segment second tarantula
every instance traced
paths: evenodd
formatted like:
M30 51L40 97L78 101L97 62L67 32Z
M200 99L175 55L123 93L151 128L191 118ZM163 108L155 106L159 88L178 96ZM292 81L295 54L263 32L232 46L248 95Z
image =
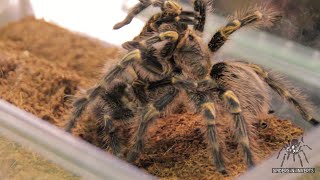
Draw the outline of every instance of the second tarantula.
M258 8L253 10L249 10L240 17L232 21L215 33L207 45L201 37L201 31L188 28L181 32L177 30L175 26L168 26L164 32L160 32L148 37L141 39L135 49L129 52L117 65L104 75L98 84L87 92L87 94L74 102L74 110L67 129L71 130L82 113L89 104L93 106L92 112L103 127L108 138L106 139L114 154L121 155L122 147L113 125L118 122L128 122L135 118L138 125L135 133L132 137L132 145L127 157L128 162L137 160L145 144L145 135L149 126L161 115L168 115L180 103L184 103L188 111L201 114L206 123L208 145L216 167L219 172L227 174L219 144L216 123L218 119L216 109L228 112L232 117L235 125L236 137L243 150L247 164L251 168L254 164L253 158L250 148L249 134L252 122L256 119L259 114L265 114L269 108L270 94L268 90L268 86L293 105L307 121L314 125L319 124L312 116L312 106L293 88L272 73L255 64L237 61L215 62L210 61L211 54L219 49L227 39L229 35L244 25L263 22L267 16L267 21L274 18L274 14L270 13L263 8Z

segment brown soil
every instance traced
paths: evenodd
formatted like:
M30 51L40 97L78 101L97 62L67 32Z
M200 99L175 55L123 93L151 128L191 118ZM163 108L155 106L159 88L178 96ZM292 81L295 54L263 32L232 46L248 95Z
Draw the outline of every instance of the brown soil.
M70 97L94 84L105 63L118 58L121 54L117 48L105 46L101 42L73 33L51 24L30 17L19 22L10 24L0 30L0 97L19 107L24 109L53 124L61 127L65 124L71 109ZM200 117L187 114L177 114L158 121L149 131L149 138L145 152L142 156L139 165L152 174L165 179L230 179L244 172L246 168L242 153L232 138L232 127L227 126L222 119L218 125L220 133L224 135L221 142L229 176L223 176L216 172L208 153L202 134L203 125ZM257 137L253 140L257 147L253 149L257 164L283 146L283 143L302 134L302 130L292 125L289 121L269 117L265 120L269 126L265 129L257 128ZM87 116L80 123L75 131L76 135L95 145L100 146L100 138L97 134L97 129L94 121Z

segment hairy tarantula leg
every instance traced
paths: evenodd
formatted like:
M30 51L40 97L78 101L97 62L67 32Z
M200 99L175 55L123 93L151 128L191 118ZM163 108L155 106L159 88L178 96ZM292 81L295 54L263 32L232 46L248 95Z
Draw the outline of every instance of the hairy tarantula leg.
M222 95L223 100L228 104L229 110L232 115L235 122L236 128L236 136L238 141L242 146L248 167L250 168L254 166L253 157L252 153L249 146L249 141L247 127L244 116L243 116L241 108L239 99L237 97L233 92L234 91L226 90Z
M197 22L197 20L192 19L189 17L184 15L180 15L178 16L170 16L158 19L156 22L152 23L151 24L152 27L154 27L154 29L158 29L155 27L159 27L161 24L175 21L176 22L185 23L191 25L195 25Z
M158 88L167 86L172 85L178 88L189 89L189 90L194 89L198 87L198 83L193 81L181 79L179 77L175 76L169 78L167 78L152 82L150 82L146 88L149 90L156 90Z
M197 25L197 20L192 19L186 16L179 15L181 16L178 16L175 18L177 22L184 23L191 25Z
M122 47L127 50L130 51L135 50L133 49L138 49L140 45L139 41L138 41L132 40L134 41L128 41L122 44Z
M179 14L182 16L195 17L199 16L197 15L199 14L193 11L183 11Z
M247 64L276 92L282 97L292 104L302 116L307 121L314 126L319 125L319 122L314 119L311 114L307 108L304 107L308 105L308 103L305 98L301 96L294 91L286 88L285 84L281 83L281 80L277 80L276 77L273 77L261 67L255 64Z
M206 121L207 127L207 135L209 148L211 149L214 161L214 165L215 164L218 171L223 174L227 174L227 172L225 168L223 159L220 147L219 148L219 143L217 139L216 120L216 112L215 108L214 103L209 101L210 102L204 102L200 105L201 111L202 109L202 114Z
M106 115L103 118L104 124L106 127L105 131L109 137L108 145L111 147L112 151L113 154L119 157L121 152L121 148L119 139L118 138L115 133L115 129L116 130L113 124L112 119L110 116Z
M79 117L83 114L82 113L86 108L90 102L91 102L100 94L101 90L115 78L124 71L124 70L128 65L137 60L141 60L142 56L140 50L135 50L130 52L121 60L121 61L118 65L105 75L96 87L87 91L87 95L88 96L77 99L73 104L74 109L72 113L71 117L67 124L66 123L65 130L70 133L75 126Z
M89 103L95 99L100 93L101 91L101 87L98 86L96 87L87 91L87 96L85 97L80 98L75 101L74 101L73 105L74 109L72 113L71 117L65 127L65 130L70 133L75 126L79 117L81 116L83 111L85 110Z
M98 123L98 134L102 134L103 138L101 142L103 148L107 147L111 148L113 154L119 157L121 156L121 152L122 146L120 139L117 135L115 126L114 125L115 122L122 123L127 122L133 119L134 115L133 109L135 109L134 97L132 94L132 86L127 82L119 81L110 85L104 92L100 93L100 101L97 103L95 103L92 109L92 114Z
M82 114L82 113L86 108L89 102L89 100L85 97L84 97L76 100L73 104L74 109L72 113L71 117L65 126L65 130L68 132L71 132L72 130L76 125L78 119Z
M216 52L220 47L224 45L224 44L228 39L229 36L237 30L246 25L257 21L262 18L262 14L258 11L256 11L256 12L243 18L238 20L234 20L228 23L225 27L221 28L220 29L219 31L214 34L208 45L209 49L213 52Z
M140 154L143 149L144 145L144 137L148 127L149 127L151 123L159 117L160 113L160 111L164 109L165 107L171 103L178 94L179 93L177 89L173 88L172 90L173 91L166 94L156 101L154 104L147 106L147 108L143 114L141 119L139 123L138 129L134 138L134 143L128 155L127 159L129 162L133 162L138 159Z
M143 1L139 1L141 2L137 4L131 9L130 9L128 14L124 20L114 25L113 29L119 29L126 25L130 23L134 17L149 6L151 5L151 1L147 0Z
M271 25L281 17L279 14L270 7L252 7L254 8L249 8L250 11L247 10L242 13L238 13L235 15L235 19L229 22L226 26L219 29L219 31L214 34L208 45L209 49L213 52L215 52L219 50L224 44L228 39L229 36L236 31L242 27L245 26L249 25L262 26L266 27ZM236 17L240 15L240 17ZM254 10L255 8L255 11L251 11Z
M202 32L204 31L205 22L206 20L206 16L207 2L204 0L194 0L194 10L199 13L197 17L194 18L198 21L197 22L194 26L194 30Z
M107 84L111 82L111 80L112 80L119 76L126 68L128 66L136 61L141 61L141 60L146 57L143 57L143 53L138 49L134 50L125 55L119 63L119 64L115 66L112 70L103 77L103 81L102 82L103 84Z
M134 93L136 97L142 104L142 105L146 105L149 101L146 94L145 90L146 90L148 84L140 79L135 80L132 84L132 88Z

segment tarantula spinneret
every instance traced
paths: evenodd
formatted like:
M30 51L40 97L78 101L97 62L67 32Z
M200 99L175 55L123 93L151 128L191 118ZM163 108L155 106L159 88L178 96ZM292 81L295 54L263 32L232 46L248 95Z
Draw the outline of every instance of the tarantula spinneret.
M204 28L197 28L204 25L204 21L198 21L193 25L193 29L188 27L183 30L176 27L185 22L177 22L173 24L164 23L160 25L152 35L143 36L132 46L132 50L125 55L120 62L104 75L96 86L88 90L87 94L74 102L74 110L66 130L71 131L77 120L88 106L93 106L93 114L103 128L108 138L105 139L115 155L121 156L123 148L114 128L115 123L127 122L134 119L138 126L132 137L132 145L126 159L131 162L137 160L144 147L147 129L160 115L167 116L178 104L184 103L187 111L201 114L206 123L206 139L217 170L223 174L227 173L219 145L216 124L219 119L219 114L216 110L224 111L230 114L235 125L235 133L238 142L241 146L248 166L252 167L255 163L250 148L250 137L252 129L251 124L257 120L258 115L266 114L269 109L270 94L269 89L273 90L293 105L307 121L314 125L319 124L312 116L312 107L308 101L296 91L296 88L291 86L276 75L255 64L238 61L212 62L211 57L227 40L230 35L241 27L248 25L267 25L278 17L278 14L264 7L254 6L242 14L238 14L226 26L221 28L214 34L209 43L205 43L201 36ZM196 0L195 9L199 3L204 5L208 4L204 0L200 1ZM133 15L129 13L130 20L137 14L137 10ZM201 9L201 14L205 14L206 7ZM166 16L160 16L158 20L160 21ZM162 3L172 2L168 0Z

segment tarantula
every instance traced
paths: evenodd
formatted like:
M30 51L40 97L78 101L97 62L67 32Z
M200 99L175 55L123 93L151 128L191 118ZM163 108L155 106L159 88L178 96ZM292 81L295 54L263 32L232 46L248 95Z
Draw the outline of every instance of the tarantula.
M216 109L225 110L232 115L235 126L237 141L241 144L248 167L252 167L254 163L249 143L250 124L260 114L265 114L269 108L270 94L268 90L268 86L293 105L307 121L314 125L319 123L312 116L312 105L292 87L282 80L276 75L255 64L238 61L214 62L210 60L212 53L217 51L227 40L230 35L244 25L253 24L264 24L276 18L277 14L264 8L255 7L246 11L215 33L209 43L205 43L201 36L203 28L197 29L199 24L194 25L192 30L188 26L184 31L177 30L177 24L163 23L153 34L142 38L135 44L134 49L124 56L118 64L105 74L96 86L88 90L86 95L74 101L74 110L66 128L69 132L74 127L77 120L89 105L93 106L92 113L103 127L108 137L106 140L115 155L121 156L122 147L119 138L116 134L114 124L118 122L128 122L135 118L138 125L135 133L132 137L131 151L128 153L127 160L131 162L137 160L144 146L147 129L158 117L170 114L179 104L184 103L188 111L201 114L206 122L208 145L213 157L215 166L219 172L226 174L222 153L219 147L218 136L216 128L217 114ZM169 0L163 4L173 1ZM204 0L201 4L206 4Z

